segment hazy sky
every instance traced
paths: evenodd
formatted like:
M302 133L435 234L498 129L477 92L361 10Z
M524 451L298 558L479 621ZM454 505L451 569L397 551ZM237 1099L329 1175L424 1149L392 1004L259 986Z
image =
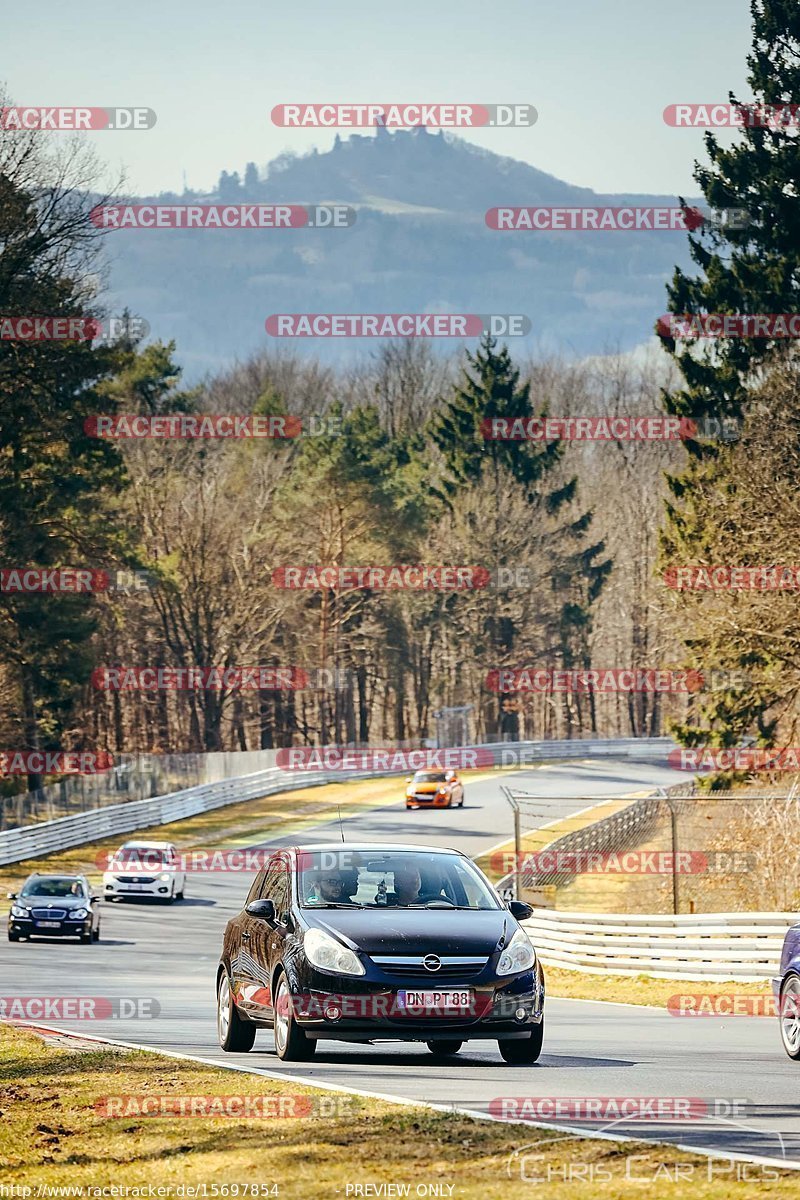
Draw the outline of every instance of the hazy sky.
M674 0L662 5L641 0L406 0L397 6L374 0L307 0L281 5L269 0L191 0L138 0L127 8L105 1L40 0L27 9L15 5L3 18L1 75L17 105L141 105L157 110L158 122L152 131L89 134L111 168L125 167L130 192L181 190L184 169L191 188L211 188L221 170L241 170L248 159L261 165L285 150L328 149L334 131L292 131L272 126L269 113L274 104L294 101L529 102L539 110L534 128L464 133L468 139L574 183L605 191L693 193L692 162L703 153L701 132L664 126L661 112L668 103L724 101L730 88L746 100L745 60L750 38L749 4L742 0Z

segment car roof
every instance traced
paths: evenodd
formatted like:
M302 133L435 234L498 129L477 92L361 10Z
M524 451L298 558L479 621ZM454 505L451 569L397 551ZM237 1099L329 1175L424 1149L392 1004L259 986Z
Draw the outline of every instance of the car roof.
M136 840L124 843L122 848L138 847L145 848L156 849L171 848L174 843L163 841L144 841Z
M392 853L397 851L428 853L437 853L464 856L462 852L453 848L435 847L410 844L351 842L340 842L329 842L287 847L281 848L296 854L310 852L353 851L383 853Z

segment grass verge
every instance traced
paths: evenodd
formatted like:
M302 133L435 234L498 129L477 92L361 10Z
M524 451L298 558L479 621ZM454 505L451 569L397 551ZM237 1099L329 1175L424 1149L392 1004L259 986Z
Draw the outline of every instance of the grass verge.
M644 974L630 977L619 975L588 975L582 971L546 965L545 970L548 996L556 997L635 1004L665 1008L677 996L689 996L701 994L713 1004L715 997L763 997L765 1012L751 1011L748 1015L764 1015L773 1016L767 1003L773 1001L770 981L739 982L735 981L694 981L654 978Z
M736 1171L746 1167L661 1146L597 1141L376 1100L342 1095L141 1052L92 1048L89 1042L66 1044L6 1025L0 1027L0 1183L32 1187L145 1187L175 1187L205 1185L208 1196L237 1194L212 1190L211 1184L277 1186L277 1191L259 1193L293 1199L404 1194L377 1190L381 1184L408 1185L410 1195L442 1195L464 1200L494 1200L530 1192L534 1175L548 1180L546 1194L552 1200L641 1197L645 1183L658 1187L676 1178L684 1182L662 1194L713 1200L736 1194ZM265 1118L126 1116L110 1119L95 1107L105 1098L122 1094L140 1097L267 1097L285 1112L303 1096L302 1107L325 1105L312 1115ZM745 1196L796 1197L798 1174L748 1164Z

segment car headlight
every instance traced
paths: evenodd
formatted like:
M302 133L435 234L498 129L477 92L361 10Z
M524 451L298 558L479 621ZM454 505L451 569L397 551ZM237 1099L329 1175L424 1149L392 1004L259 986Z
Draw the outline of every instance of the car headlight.
M69 913L68 914L68 919L78 920L82 920L88 917L89 911L85 908L78 908Z
M171 877L170 873L166 872L162 872L159 876L160 881L170 881Z
M365 975L365 968L355 953L321 930L313 928L306 931L303 941L306 957L313 966L338 974L351 975Z
M506 975L531 969L535 965L536 959L535 950L526 933L522 929L518 929L502 953L496 969L498 975Z
M10 911L12 916L19 918L30 916L28 908L13 904Z

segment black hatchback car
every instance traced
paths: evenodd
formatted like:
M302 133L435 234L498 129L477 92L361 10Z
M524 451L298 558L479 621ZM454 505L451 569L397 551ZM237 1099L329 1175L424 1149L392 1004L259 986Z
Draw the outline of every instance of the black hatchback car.
M219 1043L225 1051L250 1051L258 1028L273 1028L278 1057L291 1061L309 1059L321 1038L361 1043L388 1040L425 1042L435 1055L453 1055L467 1039L496 1039L505 1062L528 1065L539 1059L543 1037L544 976L532 944L519 922L531 914L529 906L512 900L505 906L487 879L468 857L456 851L403 846L331 844L276 850L253 883L242 911L227 923L216 982Z
M12 902L8 922L8 939L13 942L37 936L48 937L75 937L84 943L98 941L100 936L100 918L98 908L98 897L94 895L86 877L81 875L52 875L35 873L28 877L19 893L7 893Z

